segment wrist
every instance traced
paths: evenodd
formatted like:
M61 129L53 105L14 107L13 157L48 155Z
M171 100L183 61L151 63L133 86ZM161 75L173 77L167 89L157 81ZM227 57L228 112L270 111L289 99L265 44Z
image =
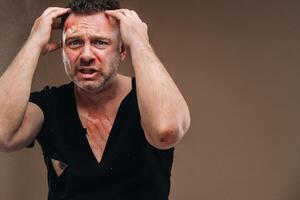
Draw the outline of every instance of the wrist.
M40 42L34 38L29 37L26 42L25 45L27 47L33 51L38 51L36 52L41 53L43 49L43 46L42 42Z
M129 47L131 52L137 50L137 51L144 50L152 50L152 48L149 42L150 41L134 41Z

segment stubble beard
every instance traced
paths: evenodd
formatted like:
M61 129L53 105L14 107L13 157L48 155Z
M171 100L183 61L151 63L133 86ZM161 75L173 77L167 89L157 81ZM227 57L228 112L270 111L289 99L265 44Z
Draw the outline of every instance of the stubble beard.
M98 93L102 91L107 87L112 84L113 81L117 74L118 69L120 64L120 57L119 55L115 55L112 59L110 63L108 63L109 67L109 71L104 73L103 72L102 70L97 73L100 73L100 78L97 80L92 80L94 81L88 80L78 80L78 78L75 74L75 72L70 70L71 69L70 64L66 56L63 51L63 62L66 74L71 81L78 87L88 93Z

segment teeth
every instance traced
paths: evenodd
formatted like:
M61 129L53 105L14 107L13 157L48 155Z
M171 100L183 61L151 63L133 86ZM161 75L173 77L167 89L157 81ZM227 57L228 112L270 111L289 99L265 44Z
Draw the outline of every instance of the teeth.
M94 71L95 70L89 69L82 69L81 72L87 74L92 74Z

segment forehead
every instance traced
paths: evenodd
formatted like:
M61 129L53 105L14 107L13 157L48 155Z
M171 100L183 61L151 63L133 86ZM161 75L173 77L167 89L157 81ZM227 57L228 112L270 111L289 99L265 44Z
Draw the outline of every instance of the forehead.
M98 13L87 15L77 14L71 13L65 22L63 32L67 35L71 35L82 32L97 33L107 33L109 34L118 32L119 29L117 21L113 18L108 16L103 12L98 12Z

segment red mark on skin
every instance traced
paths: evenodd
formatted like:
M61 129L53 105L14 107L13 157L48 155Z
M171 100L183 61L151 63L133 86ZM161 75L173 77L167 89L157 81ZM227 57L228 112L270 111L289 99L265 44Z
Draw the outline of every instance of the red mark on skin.
M102 158L104 150L105 147L108 139L110 128L111 130L111 125L108 126L98 120L91 120L87 119L86 121L87 137L88 141L94 155L98 162L100 162Z

